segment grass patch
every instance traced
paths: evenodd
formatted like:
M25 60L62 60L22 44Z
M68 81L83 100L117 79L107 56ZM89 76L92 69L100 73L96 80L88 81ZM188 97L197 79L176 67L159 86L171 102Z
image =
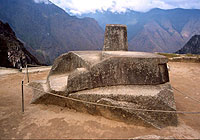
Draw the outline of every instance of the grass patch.
M168 58L179 57L181 56L179 54L169 53L157 53L157 54L165 56Z
M200 55L196 54L185 54L185 56L190 57L198 57L199 59Z

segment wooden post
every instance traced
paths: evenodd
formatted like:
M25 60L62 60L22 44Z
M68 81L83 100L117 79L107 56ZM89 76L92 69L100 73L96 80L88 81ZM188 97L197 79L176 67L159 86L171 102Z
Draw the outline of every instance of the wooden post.
M24 82L23 80L21 85L22 93L22 111L24 114L24 93L23 86Z
M28 70L28 65L26 65L26 71L28 83L29 83L29 79Z

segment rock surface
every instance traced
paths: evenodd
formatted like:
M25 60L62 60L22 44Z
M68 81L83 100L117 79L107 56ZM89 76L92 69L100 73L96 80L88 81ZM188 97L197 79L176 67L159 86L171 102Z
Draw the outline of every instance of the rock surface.
M16 68L25 67L26 64L35 64L40 65L39 61L25 49L22 43L16 38L15 34L11 28L8 23L4 23L0 21L0 59L1 61L0 66L5 67Z

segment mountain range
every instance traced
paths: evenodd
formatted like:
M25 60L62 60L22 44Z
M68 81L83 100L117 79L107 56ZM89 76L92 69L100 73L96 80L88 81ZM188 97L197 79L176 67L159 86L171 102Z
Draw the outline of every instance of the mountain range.
M90 18L86 18L80 19L74 16L71 16L63 10L52 3L47 4L43 3L36 3L32 0L0 0L0 19L4 22L8 22L15 32L18 39L24 43L26 48L42 62L47 64L51 64L56 57L63 53L74 50L95 50L100 49L103 45L103 30L94 19Z
M125 13L113 13L108 11L85 14L77 17L70 15L66 12L52 3L50 1L48 4L42 3L36 3L32 0L0 0L0 19L4 22L8 22L15 32L17 37L32 54L41 62L47 64L52 64L55 58L61 54L69 51L80 50L100 50L103 46L103 40L105 25L108 24L125 24L128 28L128 36L129 50L151 52L166 52L168 53L175 52L183 47L186 42L195 34L200 34L200 10L190 9L178 9L164 10L156 8L144 13L132 11L130 10Z
M130 10L124 13L113 13L108 11L85 14L78 17L90 17L96 19L102 28L104 29L106 24L123 24L127 25L128 31L128 35L129 49L136 51L159 52L166 52L171 53L176 51L183 47L183 46L192 36L196 34L200 34L200 10L194 9L178 9L164 10L156 8L149 11L145 13L137 12Z

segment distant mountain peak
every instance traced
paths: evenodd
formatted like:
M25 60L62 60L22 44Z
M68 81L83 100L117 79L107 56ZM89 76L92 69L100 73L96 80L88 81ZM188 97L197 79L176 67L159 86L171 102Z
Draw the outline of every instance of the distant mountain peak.
M200 54L200 35L196 35L192 36L192 38L184 45L185 46L176 52L176 53L183 54L188 54L186 53L193 54Z

